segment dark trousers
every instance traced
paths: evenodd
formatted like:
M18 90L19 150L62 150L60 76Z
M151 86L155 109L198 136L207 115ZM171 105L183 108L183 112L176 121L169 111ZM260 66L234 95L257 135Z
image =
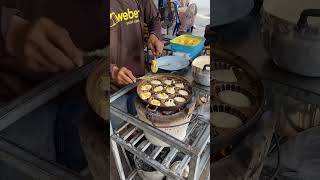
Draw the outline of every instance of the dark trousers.
M128 94L127 103L127 107L128 113L134 116L137 115L136 107L135 106L135 102L137 98L137 94L136 92L132 92Z
M84 118L84 114L90 110L83 88L77 87L64 95L61 99L59 103L59 109L57 115L55 130L55 138L56 160L57 162L69 168L79 172L85 168L87 164L81 145L80 141L79 130L79 124L81 119Z

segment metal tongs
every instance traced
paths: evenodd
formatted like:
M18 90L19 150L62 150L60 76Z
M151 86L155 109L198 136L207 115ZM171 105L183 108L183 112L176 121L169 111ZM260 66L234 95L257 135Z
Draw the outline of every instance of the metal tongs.
M150 80L152 78L147 75L146 75L138 78L135 79L138 80Z
M155 55L153 59L151 62L151 72L153 73L157 73L158 69L158 65L157 58Z

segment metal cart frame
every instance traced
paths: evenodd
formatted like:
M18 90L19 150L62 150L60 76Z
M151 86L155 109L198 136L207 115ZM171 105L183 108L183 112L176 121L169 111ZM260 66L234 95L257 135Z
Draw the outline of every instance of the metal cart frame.
M16 122L29 113L35 110L48 102L63 92L85 79L89 74L91 70L99 61L89 58L91 62L72 72L59 75L45 82L24 95L24 96L18 98L0 109L0 132L12 124ZM0 161L15 167L20 171L36 179L61 179L76 180L83 179L80 174L72 171L52 162L43 159L14 143L7 140L0 136Z
M141 159L142 159L148 164L165 175L175 179L184 179L181 175L184 169L190 162L190 171L188 180L198 180L210 158L210 146L208 146L210 135L210 123L200 118L196 118L195 122L189 125L189 128L187 132L187 138L194 132L196 125L202 124L202 129L194 142L190 145L173 137L146 123L111 105L111 103L134 88L135 88L137 84L132 84L118 91L110 97L110 113L125 121L127 123L118 130L114 130L111 122L110 125L111 147L116 163L121 180L131 180L137 175L137 169L130 167L132 171L128 177L125 176L121 162L118 146L117 145L121 146L122 150L126 149ZM161 163L155 160L163 148L158 146L149 156L144 151L150 146L150 142L145 144L141 148L137 148L134 146L144 135L143 133L137 134L130 142L126 139L138 129L142 130L144 132L151 133L156 137L172 146L166 158ZM183 152L185 155L177 171L174 172L170 170L169 166L175 156L179 152ZM124 136L120 136L119 132L124 130L128 125L133 125L133 127L126 131ZM124 152L125 159L127 159L126 155Z

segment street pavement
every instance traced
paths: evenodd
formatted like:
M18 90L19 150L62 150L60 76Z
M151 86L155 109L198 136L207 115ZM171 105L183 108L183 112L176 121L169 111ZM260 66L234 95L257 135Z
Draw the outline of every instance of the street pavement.
M193 34L196 35L200 36L204 36L205 29L206 25L209 25L210 23L210 0L191 0L191 3L196 3L198 8L198 13L196 17L195 22L196 29L194 29Z

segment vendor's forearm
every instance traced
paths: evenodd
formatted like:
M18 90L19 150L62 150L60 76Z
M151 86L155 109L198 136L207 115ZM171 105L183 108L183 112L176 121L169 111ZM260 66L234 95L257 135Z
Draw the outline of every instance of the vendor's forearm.
M7 19L9 23L6 24L6 30L2 31L4 37L5 43L5 49L8 54L8 56L13 56L10 58L2 58L0 64L2 68L7 68L2 70L8 70L15 73L20 74L35 81L46 79L49 76L42 73L41 73L35 69L30 69L26 63L23 63L23 57L18 55L20 55L24 53L17 50L22 50L24 34L26 31L25 29L29 23L28 21L16 15L13 14Z
M25 26L29 22L13 14L6 16L8 23L6 23L2 22L2 35L4 42L4 51L7 53L4 53L2 58L0 60L0 67L2 71L8 71L23 75L24 77L29 78L36 81L41 80L47 78L43 74L30 69L30 68L26 67L27 64L23 63L22 64L22 59L18 57L19 52L17 52L17 49L22 49L17 47L18 45L22 46L21 39L23 38L23 34Z

